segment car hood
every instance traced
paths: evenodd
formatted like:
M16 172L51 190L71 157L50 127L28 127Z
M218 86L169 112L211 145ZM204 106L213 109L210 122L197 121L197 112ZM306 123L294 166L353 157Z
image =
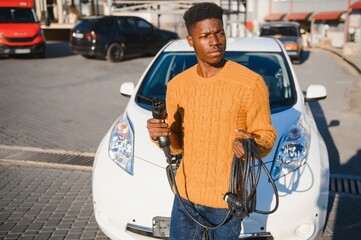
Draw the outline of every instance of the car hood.
M36 35L40 30L40 25L37 23L28 23L24 24L24 23L15 24L11 23L13 24L0 24L0 34L1 34L6 37L11 38L23 38L32 37Z
M162 150L152 142L150 138L146 127L146 123L148 119L152 117L151 112L138 106L132 98L129 104L125 113L131 123L134 133L135 142L134 151L135 156L140 159L165 168L167 164L166 159ZM288 130L292 125L296 123L300 116L300 111L294 107L283 111L272 114L272 123L276 130L277 134L277 138L274 147L271 152L267 157L262 160L265 162L273 162L277 149L279 142L282 137Z

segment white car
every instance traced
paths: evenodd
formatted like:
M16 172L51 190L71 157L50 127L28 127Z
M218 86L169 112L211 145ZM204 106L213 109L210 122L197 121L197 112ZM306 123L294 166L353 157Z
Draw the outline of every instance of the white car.
M277 131L277 140L272 152L263 160L277 186L279 195L279 207L275 213L268 215L253 213L243 221L240 239L250 237L272 237L276 239L314 239L322 233L326 218L329 190L329 161L326 146L318 130L307 102L323 99L327 96L326 89L320 85L310 85L304 97L287 53L280 41L269 38L231 39L227 40L226 58L237 62L261 74L269 88L272 122ZM152 117L151 100L156 98L165 100L166 85L173 77L196 63L194 51L185 40L178 40L168 44L157 54L144 73L136 86L132 83L123 83L120 89L121 94L130 97L129 102L124 112L111 127L99 145L93 166L93 194L95 218L103 232L112 239L124 240L166 238L169 234L169 221L174 195L169 185L165 169L167 165L164 153L150 140L145 122ZM266 174L262 174L257 190L257 209L269 212L275 205L275 196Z

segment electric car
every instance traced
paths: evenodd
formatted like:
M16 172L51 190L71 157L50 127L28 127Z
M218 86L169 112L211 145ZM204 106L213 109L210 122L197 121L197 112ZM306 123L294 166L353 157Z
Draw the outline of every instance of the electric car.
M304 95L300 87L289 57L281 42L271 38L228 38L225 58L235 61L259 73L268 86L272 118L272 122L277 132L277 140L272 151L263 161L278 189L279 205L275 213L267 214L252 213L243 220L239 239L253 237L282 239L316 239L322 232L326 218L329 190L329 164L326 146L317 128L308 103L326 98L327 94L325 87L321 85L310 85ZM169 234L169 222L174 195L168 181L166 171L167 162L163 151L150 140L146 126L147 120L152 117L152 99L157 98L165 101L166 85L174 76L197 63L194 51L184 39L174 41L163 47L153 59L136 85L130 82L123 83L120 88L120 93L130 99L123 113L114 123L101 141L96 153L93 169L93 198L95 218L102 231L112 239L125 240L167 238ZM257 188L257 210L270 211L276 206L276 197L267 176L263 170Z

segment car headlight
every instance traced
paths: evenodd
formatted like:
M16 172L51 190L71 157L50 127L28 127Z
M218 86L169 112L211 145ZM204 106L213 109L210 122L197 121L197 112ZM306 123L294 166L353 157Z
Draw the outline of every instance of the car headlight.
M296 51L298 50L298 46L297 43L287 42L285 43L284 44L284 45L286 49L287 50Z
M297 123L291 126L286 133L282 138L279 146L277 150L276 155L275 161L272 168L272 179L276 180L285 175L296 170L306 162L309 150L310 144L310 131L305 120L304 115L301 115Z
M127 117L125 113L115 125L111 133L109 144L109 151L108 149L109 156L116 164L122 168L131 175L133 175L134 159L134 153L133 149L134 143L134 137L133 130Z

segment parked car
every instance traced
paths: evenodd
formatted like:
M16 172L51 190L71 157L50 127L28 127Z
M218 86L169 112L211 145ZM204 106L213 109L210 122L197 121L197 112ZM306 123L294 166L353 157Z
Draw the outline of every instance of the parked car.
M85 58L96 57L104 58L115 63L123 60L124 56L129 55L134 55L155 54L169 41L180 38L176 33L159 29L140 17L130 16L93 16L88 18L83 19L77 23L71 31L70 42L70 47L73 52L82 54Z
M329 191L329 161L326 146L318 130L307 102L323 99L327 96L326 89L320 85L309 85L305 97L300 87L291 62L287 56L287 52L279 41L269 38L249 38L237 39L229 38L227 42L226 58L237 62L261 74L270 91L270 104L273 124L277 132L276 143L271 153L263 160L277 186L279 195L279 206L277 211L270 215L254 213L243 220L240 238L252 237L272 237L276 239L315 239L322 231L325 224ZM151 104L153 98L165 100L166 85L174 76L197 63L194 51L185 40L178 40L168 44L158 53L145 71L136 86L131 82L122 83L120 90L121 94L130 97L128 104L122 115L113 124L100 143L94 159L92 188L95 218L103 232L112 239L133 240L160 238L168 236L171 211L174 196L168 182L165 169L167 165L164 153L150 139L146 126L147 120L152 117ZM275 197L266 175L262 174L258 187L257 209L269 211L275 206Z
M270 37L278 39L281 41L286 49L289 56L292 60L296 60L301 61L303 52L303 44L302 35L304 32L301 33L300 24L296 22L289 22L282 21L278 22L270 22L262 24L260 30L260 37Z
M30 55L38 57L45 57L46 41L34 8L34 2L31 0L12 0L10 1L0 1L0 56L25 55Z

